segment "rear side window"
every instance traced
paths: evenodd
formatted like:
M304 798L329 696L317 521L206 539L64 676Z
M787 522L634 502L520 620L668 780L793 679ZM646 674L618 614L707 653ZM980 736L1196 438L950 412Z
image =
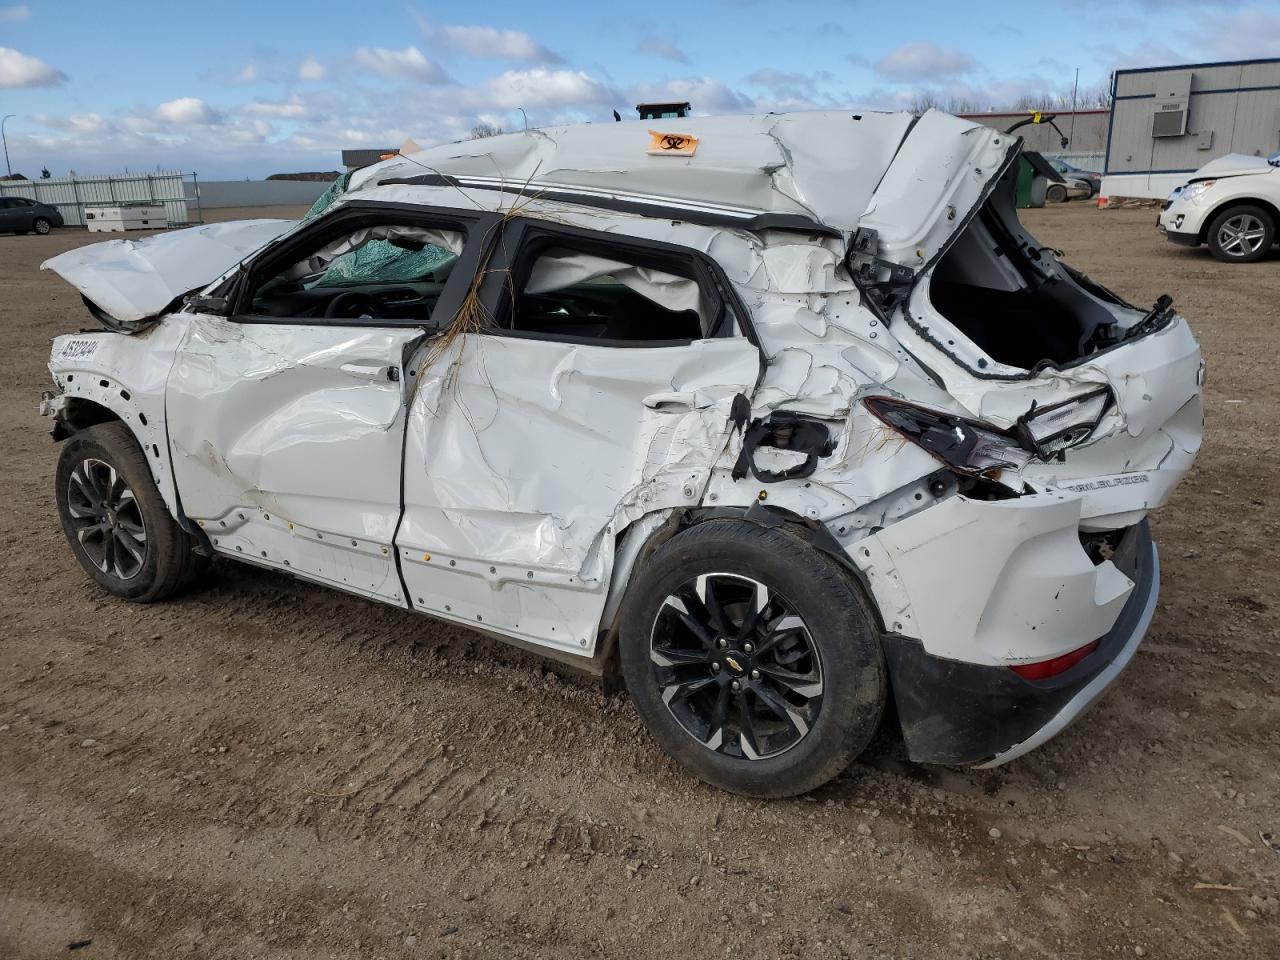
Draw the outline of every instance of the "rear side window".
M721 317L721 303L690 258L633 251L625 246L566 241L536 243L515 271L517 287L512 302L510 325L512 332L588 341L624 342L689 341L712 337Z

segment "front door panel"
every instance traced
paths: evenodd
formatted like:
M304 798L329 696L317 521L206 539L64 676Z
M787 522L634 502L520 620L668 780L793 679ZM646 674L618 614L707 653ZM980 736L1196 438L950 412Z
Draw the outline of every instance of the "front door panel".
M405 603L391 548L400 508L400 482L405 410L403 363L407 351L424 335L421 329L237 322L224 317L190 316L189 328L168 384L167 413L174 473L184 513L201 524L219 552L291 571L360 594L399 604Z

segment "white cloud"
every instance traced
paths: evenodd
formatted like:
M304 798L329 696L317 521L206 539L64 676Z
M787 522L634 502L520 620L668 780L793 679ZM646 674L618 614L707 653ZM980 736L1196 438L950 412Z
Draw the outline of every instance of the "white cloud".
M641 39L637 46L639 52L653 55L662 59L677 63L687 64L689 60L689 55L670 38L655 35L651 35Z
M184 97L162 103L156 107L153 113L156 120L166 123L181 125L211 124L218 120L218 114L202 100L194 97Z
M6 47L0 47L0 89L53 86L65 80L65 75L59 70L34 57L26 55L15 49Z
M477 58L501 59L547 63L561 63L564 59L541 44L525 32L481 26L445 25L434 27L423 25L424 29L440 44Z
M816 102L821 99L818 90L819 83L830 81L832 76L824 71L812 75L795 72L780 71L772 68L763 68L752 73L747 79L748 83L768 91L776 97L783 100Z
M1185 39L1188 43L1199 42L1214 56L1234 60L1251 57L1265 57L1280 56L1280 14L1255 7L1228 14L1222 14L1203 20L1194 32L1188 32Z
M439 65L427 59L417 47L410 46L400 51L381 48L360 47L355 54L355 61L362 68L378 75L439 85L448 81L448 76Z
M1122 49L1112 44L1104 44L1096 48L1100 59L1112 68L1143 67L1188 62L1189 56L1186 52L1159 41L1145 41L1132 47Z
M875 62L874 68L877 73L890 80L902 82L937 80L969 72L974 68L974 63L969 56L960 51L943 48L926 41L917 41L902 46Z
M285 101L265 101L257 100L244 105L241 109L244 113L260 116L287 119L297 119L311 115L311 110L298 96Z
M30 118L44 126L49 128L84 134L103 134L113 129L111 121L99 114L94 113L59 116L40 113L34 115Z
M326 75L326 68L319 60L312 56L307 56L299 65L297 71L297 77L300 81L313 82L323 80Z
M478 87L465 92L462 102L473 105L479 109L510 111L520 107L530 110L542 107L574 107L601 108L617 99L615 93L585 72L565 69L551 69L539 67L525 70L509 70L487 80Z
M231 83L242 84L253 83L259 79L260 73L260 69L257 64L251 63L245 65L233 74L231 78Z
M23 5L14 5L8 6L0 7L0 22L22 22L30 19L31 11L27 6Z
M733 89L723 82L710 77L690 77L657 83L641 84L631 88L627 103L673 101L690 101L695 113L702 114L738 113L755 110L755 100Z

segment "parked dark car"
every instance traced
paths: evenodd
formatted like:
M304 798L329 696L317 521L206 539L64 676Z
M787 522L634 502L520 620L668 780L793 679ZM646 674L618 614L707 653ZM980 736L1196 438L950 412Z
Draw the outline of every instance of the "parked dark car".
M1078 180L1087 184L1089 188L1088 198L1095 196L1100 192L1102 177L1100 173L1081 168L1059 158L1049 158L1049 164L1065 178Z
M64 225L63 217L55 207L23 197L0 197L0 232L48 234L53 227L60 227Z

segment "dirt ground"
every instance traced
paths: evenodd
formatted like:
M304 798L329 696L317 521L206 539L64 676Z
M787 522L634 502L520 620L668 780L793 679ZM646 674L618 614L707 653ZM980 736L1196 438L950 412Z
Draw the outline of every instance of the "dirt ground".
M705 957L1102 958L1280 957L1280 855L1261 842L1260 831L1280 835L1280 525L1280 377L1280 259L1236 268L1163 242L1148 210L1101 211L1078 204L1028 214L1042 241L1138 303L1170 292L1201 338L1208 359L1207 440L1194 473L1153 521L1163 559L1163 595L1150 635L1132 665L1090 715L1033 755L991 772L913 766L885 735L839 780L811 796L787 802L749 802L698 784L672 766L647 737L627 701L464 630L249 568L220 564L202 587L174 602L142 608L105 597L76 566L56 522L51 478L57 450L36 410L51 336L92 324L74 291L37 267L44 258L95 238L74 230L43 238L0 236L0 439L9 507L0 513L0 957L49 959L90 940L76 955L91 958Z

